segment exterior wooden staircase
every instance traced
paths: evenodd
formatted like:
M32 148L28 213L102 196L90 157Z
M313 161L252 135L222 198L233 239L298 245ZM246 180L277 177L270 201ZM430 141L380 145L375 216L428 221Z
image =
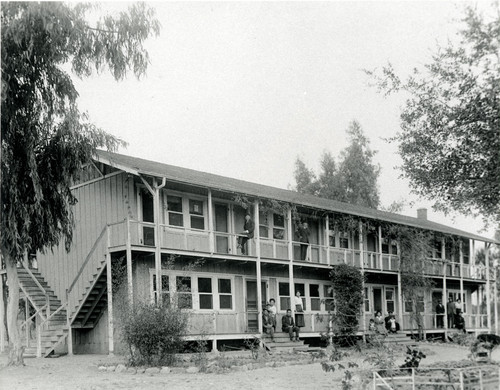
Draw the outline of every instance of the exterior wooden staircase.
M55 294L49 287L41 275L37 271L24 268L18 268L18 274L20 286L20 299L26 299L35 312L28 320L23 323L21 331L25 333L25 357L36 357L38 348L41 357L46 357L50 355L59 344L65 340L68 334L68 330L66 316L66 311L61 302ZM38 334L35 341L32 334L33 329ZM37 324L35 329L29 325L33 323Z
M305 344L303 340L296 342L291 341L289 337L288 333L281 332L277 331L274 335L274 342L271 341L271 337L267 334L262 334L262 341L267 349L271 352L297 352L302 351L304 352L309 350L309 346Z

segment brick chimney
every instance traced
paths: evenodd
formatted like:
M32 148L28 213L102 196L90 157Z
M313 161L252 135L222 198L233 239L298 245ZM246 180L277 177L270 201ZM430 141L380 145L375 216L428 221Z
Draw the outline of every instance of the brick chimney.
M425 208L420 208L418 209L417 210L417 217L418 219L427 220L427 209Z

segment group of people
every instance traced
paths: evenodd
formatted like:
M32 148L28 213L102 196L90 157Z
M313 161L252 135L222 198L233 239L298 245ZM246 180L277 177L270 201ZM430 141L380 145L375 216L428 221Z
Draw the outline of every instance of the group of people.
M396 333L400 330L400 326L396 319L393 311L390 311L386 317L383 317L381 311L377 311L374 318L370 319L369 324L369 329L370 331L385 335L388 333Z
M291 309L286 310L286 315L282 317L281 321L282 325L282 331L288 334L291 341L299 341L300 327L304 327L304 321L303 306L300 292L297 292L293 299L293 303L295 306L295 319L293 318ZM274 334L276 330L277 317L276 319L277 311L275 304L275 301L272 297L269 302L263 310L262 323L264 332L270 335L271 338L271 342L274 342Z
M446 307L448 326L449 329L454 328L461 330L465 333L466 331L465 324L465 320L463 316L463 307L460 297L455 302L450 296ZM445 310L444 306L439 299L435 309L436 315L436 325L439 329L444 327L444 320Z
M238 241L238 247L241 251L241 254L245 255L248 254L248 240L253 238L254 236L255 225L249 213L246 213L244 225L243 232L239 234ZM300 243L300 255L301 260L306 260L309 244L309 238L310 232L309 227L307 222L303 222L298 225L296 232L297 238Z

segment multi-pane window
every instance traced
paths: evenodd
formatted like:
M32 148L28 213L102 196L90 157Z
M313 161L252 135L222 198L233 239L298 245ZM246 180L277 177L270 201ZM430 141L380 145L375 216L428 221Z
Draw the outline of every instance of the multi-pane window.
M199 305L199 309L213 309L213 304L212 283L212 278L203 278L199 277L198 280Z
M425 307L424 300L424 296L420 294L419 294L416 299L416 304L417 312L422 313L424 312ZM413 312L414 303L410 300L405 299L404 304L404 306L405 312L409 312L407 313Z
M385 290L386 300L386 304L387 312L394 312L395 310L395 292L393 288L386 288Z
M189 309L193 308L192 296L191 283L191 277L185 276L176 276L176 286L178 306L180 308Z
M398 254L398 247L396 242L392 241L391 242L391 254L396 255Z
M334 309L333 290L332 286L324 285L324 295L325 309L326 311L330 311Z
M302 302L303 310L306 310L305 290L305 285L302 283L295 283L294 286L295 290L295 294L298 292L300 292Z
M318 284L309 284L309 293L311 304L311 311L320 311L321 309L320 289Z
M264 238L268 238L269 234L269 225L268 214L263 212L259 212L259 233L260 237Z
M349 247L349 233L345 232L340 232L339 235L339 244L340 248L348 249Z
M169 277L166 275L161 275L162 295L162 300L163 304L168 304L170 303L169 282ZM156 279L156 275L153 274L153 298L155 303L159 302L158 301L158 295Z
M366 312L370 312L370 303L369 290L366 286L364 289L364 311Z
M229 279L225 279L219 278L218 281L219 306L220 309L226 309L231 310L232 308L232 295L231 280Z
M333 231L329 231L329 246L332 247L336 247L336 239L335 232Z
M389 254L389 240L387 238L383 238L382 243L382 253L385 254Z
M168 221L168 224L174 226L183 226L183 218L182 197L169 195L167 197Z
M278 290L280 306L280 310L285 311L289 309L290 309L290 292L289 283L280 282L278 286Z
M276 239L284 239L285 237L285 220L283 215L281 214L273 214L273 238Z
M190 199L189 202L189 208L190 220L191 228L203 230L205 229L205 221L203 207L203 201Z

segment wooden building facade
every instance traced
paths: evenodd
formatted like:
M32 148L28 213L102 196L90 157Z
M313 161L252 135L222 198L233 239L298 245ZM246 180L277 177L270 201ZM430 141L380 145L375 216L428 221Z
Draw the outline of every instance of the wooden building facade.
M275 299L279 318L286 312L296 291L301 291L306 325L301 331L302 338L317 337L328 330L328 303L332 298L329 277L331 267L344 262L359 267L365 275L365 303L362 309L360 333L364 332L375 311L395 312L403 332L411 332L411 308L401 295L401 274L399 268L399 243L386 238L383 226L390 224L416 227L436 234L439 238L432 252L427 254L425 274L434 280L434 288L420 298L426 333L447 332L447 326L438 329L435 307L438 300L462 298L467 331L486 332L492 329L491 303L498 297L489 293L493 275L489 268L488 251L492 240L419 218L414 218L319 198L298 193L98 150L94 163L88 166L73 190L78 201L74 210L76 226L71 250L68 254L62 246L37 257L37 270L31 270L26 278L44 289L46 298L60 301L60 306L36 302L26 287L23 292L37 310L45 310L45 321L64 315L67 319L59 325L67 330L56 339L72 353L113 352L118 341L117 330L120 305L113 293L113 276L119 271L125 276L120 295L128 304L139 300L167 302L182 296L182 308L190 312L189 339L202 335L210 340L214 349L224 340L236 340L261 335L261 308L271 297ZM347 215L367 221L376 228L369 231L337 231L335 219ZM249 254L242 254L237 244L247 211L251 214L255 227L255 236L249 242ZM295 225L298 218L309 223L310 232L306 258L302 259ZM477 265L475 257L479 248L485 248L485 265ZM460 242L459 250L450 251L446 236Z

